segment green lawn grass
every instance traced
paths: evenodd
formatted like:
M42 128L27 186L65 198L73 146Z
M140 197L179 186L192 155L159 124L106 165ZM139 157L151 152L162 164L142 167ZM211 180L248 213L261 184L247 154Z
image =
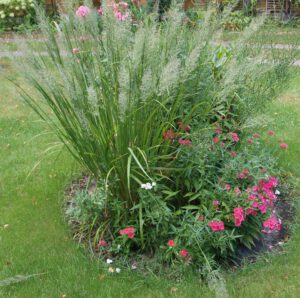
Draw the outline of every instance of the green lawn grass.
M36 136L48 130L45 126L29 108L22 103L14 86L4 79L6 75L19 81L18 75L11 69L9 61L0 59L0 139L0 211L0 280L20 274L47 273L21 283L0 288L0 297L48 297L112 297L214 297L214 295L196 276L183 283L178 283L157 278L153 276L141 277L134 273L121 272L117 275L109 275L97 261L92 259L87 252L73 241L68 227L63 218L62 203L64 189L74 175L78 174L79 169L67 152L62 152L61 156L53 155L47 158L27 177L37 161L44 156L44 151L56 138L52 135ZM227 287L230 297L289 297L300 297L300 230L298 229L292 240L287 244L281 256L266 256L256 263L242 267L234 272L225 274ZM271 127L276 133L276 137L284 139L289 145L288 151L281 154L281 164L296 177L300 177L300 73L293 68L295 78L284 94L270 106L268 113L274 120ZM171 287L179 289L171 294Z

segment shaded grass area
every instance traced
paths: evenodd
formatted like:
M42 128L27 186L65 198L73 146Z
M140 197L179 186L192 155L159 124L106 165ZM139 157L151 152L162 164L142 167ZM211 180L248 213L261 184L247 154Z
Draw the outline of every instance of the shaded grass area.
M8 60L0 60L0 108L2 112L0 116L0 194L1 198L0 203L0 280L19 274L47 273L22 283L0 288L0 297L72 297L214 297L213 293L194 276L180 284L162 279L158 279L150 274L147 278L131 273L122 272L118 275L109 275L100 263L91 259L87 253L73 241L68 227L64 221L61 206L64 187L80 170L67 153L63 151L59 157L55 154L46 159L27 177L37 161L44 155L44 151L55 138L51 135L36 136L46 131L45 125L41 123L31 110L22 103L15 88L3 78L7 75L18 80L18 75L11 70ZM255 264L245 266L241 269L225 275L230 297L299 297L300 289L300 233L299 228L292 241L287 244L282 255L273 256L267 255ZM281 164L296 177L300 176L300 73L295 71L294 80L288 90L270 108L268 113L274 120L270 128L274 130L278 139L283 138L289 145L288 151L281 154Z

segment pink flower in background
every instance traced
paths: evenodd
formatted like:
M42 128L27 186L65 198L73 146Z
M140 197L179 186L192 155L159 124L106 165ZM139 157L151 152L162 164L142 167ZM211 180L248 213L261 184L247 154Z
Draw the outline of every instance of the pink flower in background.
M241 193L241 191L239 187L235 187L235 192L238 197Z
M218 207L220 203L218 200L214 200L213 202L213 206L216 207Z
M259 138L259 134L258 133L254 133L256 134L253 134L254 139L255 138Z
M180 256L186 258L188 255L188 251L184 249L183 248L180 252Z
M220 143L221 147L225 147L226 144L223 142Z
M220 221L212 221L208 223L208 225L214 233L215 232L224 230L224 222Z
M169 240L167 244L169 247L174 247L175 245L175 241L173 240Z
M179 128L179 129L183 131L190 132L191 131L191 127L187 124L186 124L181 121L178 122Z
M167 130L167 131L163 133L163 139L167 140L168 141L172 141L176 136L172 130Z
M252 144L253 142L253 140L252 139L248 139L247 142L248 144Z
M217 138L213 138L212 142L215 144L219 142L219 138L215 137Z
M179 139L179 142L178 140L179 144L184 145L191 145L191 140L189 140Z
M126 228L120 231L120 235L128 235L126 236L130 239L134 238L135 229L133 227L130 227Z
M104 13L103 6L102 8L101 5L97 11L100 16L102 16Z
M242 207L236 207L238 208L234 208L234 214L235 222L235 226L237 226L237 227L241 226L241 223L245 220L244 211Z
M216 129L215 132L217 134L221 134L222 130L221 132L221 129Z
M236 176L240 179L244 179L245 178L245 174L244 173L240 173Z
M85 17L90 13L90 9L86 6L83 5L79 7L76 12L76 16L81 17Z
M284 143L281 143L280 146L280 148L284 150L288 149L288 144Z
M118 11L116 13L115 11L115 16L118 21L125 21L129 16L129 14L128 13L124 13L124 15L122 12Z
M274 131L270 130L268 131L268 135L273 136L274 135Z
M239 138L237 134L235 133L231 133L230 136L235 142L238 142L239 140Z
M276 229L278 231L282 230L281 229L281 220L277 218L273 217L268 219L263 223L264 231L266 232L270 232Z
M230 184L226 184L224 185L225 189L229 191L231 188Z
M228 153L230 154L229 155L233 157L236 157L237 156L237 152L233 151Z
M99 240L98 245L98 247L107 247L108 245L108 244L105 240L101 239L103 240Z

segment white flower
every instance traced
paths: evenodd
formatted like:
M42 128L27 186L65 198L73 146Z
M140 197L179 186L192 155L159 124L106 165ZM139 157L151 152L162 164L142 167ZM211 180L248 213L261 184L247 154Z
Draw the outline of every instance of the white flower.
M156 182L152 182L152 186L155 187L157 185Z
M137 266L133 264L131 267L132 271L133 270L137 269Z
M276 195L280 195L280 191L278 190L276 190L275 193Z
M120 273L121 271L121 269L119 268L117 268L115 269L116 273Z
M5 229L9 227L9 226L10 225L6 224L3 226Z
M107 258L106 263L109 264L113 263L113 260L109 259L108 260Z
M108 272L113 273L115 271L114 268L110 267L109 266Z
M118 251L121 247L121 246L120 243L117 247Z
M146 184L141 184L141 188L147 190L151 190L153 187L151 183L147 182Z

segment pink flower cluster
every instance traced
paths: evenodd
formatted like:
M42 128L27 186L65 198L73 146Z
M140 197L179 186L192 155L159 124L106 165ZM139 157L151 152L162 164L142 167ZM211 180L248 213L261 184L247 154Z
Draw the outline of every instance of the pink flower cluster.
M235 226L239 227L243 221L245 221L244 211L242 207L236 207L238 208L234 208L234 214L235 222Z
M263 224L264 229L263 232L269 233L275 230L280 231L281 229L281 220L277 218L273 217L267 219Z
M269 207L273 207L277 199L277 197L272 189L278 185L278 181L275 177L271 177L267 180L262 180L256 185L249 189L248 190L250 193L248 197L249 201L253 202L251 204L253 208L258 208L261 213L266 213Z
M120 231L120 235L128 235L126 236L130 239L134 238L135 229L133 227L130 227L126 228Z
M122 1L118 3L115 3L113 0L110 5L114 12L114 14L115 16L118 21L124 21L129 17L129 13L127 11L128 5L127 3Z
M237 134L235 133L231 133L230 136L234 142L238 142L239 140L239 138Z
M220 221L212 221L208 223L209 228L210 227L213 232L221 231L225 229L224 224L224 222Z
M81 17L85 17L90 13L90 9L86 6L82 5L77 8L79 9L77 9L75 14L77 15L75 16Z

